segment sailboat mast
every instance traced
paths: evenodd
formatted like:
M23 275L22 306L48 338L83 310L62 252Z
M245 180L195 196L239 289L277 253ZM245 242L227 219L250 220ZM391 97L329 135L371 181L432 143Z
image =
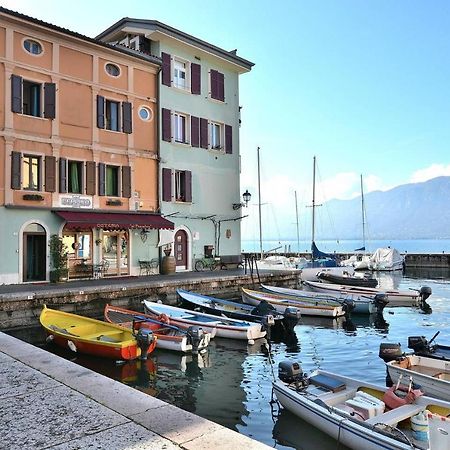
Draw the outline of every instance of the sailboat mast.
M297 239L297 254L298 256L300 251L299 242L299 229L298 212L298 208L297 195L297 191L295 191L295 203L296 217L296 221Z
M312 243L314 243L315 239L315 186L316 166L316 158L314 155L313 160L313 180L312 201Z
M364 197L363 186L363 182L362 173L360 176L361 196L362 217L362 229L363 247L365 251L365 242L366 238L365 227L365 212Z
M260 172L260 147L257 147L257 159L258 181L258 194L259 202L258 206L259 210L259 227L260 249L260 258L262 261L263 257L263 252L262 235L262 231L261 210L261 193Z

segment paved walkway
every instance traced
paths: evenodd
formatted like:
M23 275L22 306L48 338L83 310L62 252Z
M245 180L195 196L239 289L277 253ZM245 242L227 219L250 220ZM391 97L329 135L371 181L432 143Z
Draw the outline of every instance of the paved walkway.
M0 332L0 448L11 450L55 449L60 450L101 449L118 450L231 449L261 450L271 448L245 436L187 412L148 395L5 334Z

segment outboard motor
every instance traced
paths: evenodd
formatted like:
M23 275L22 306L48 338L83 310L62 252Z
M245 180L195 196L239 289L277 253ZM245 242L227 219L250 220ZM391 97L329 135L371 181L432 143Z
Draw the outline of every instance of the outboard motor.
M203 337L203 330L201 327L195 326L191 326L187 329L187 333L188 343L190 343L192 347L192 354L197 355L198 353L198 349Z
M143 360L147 360L148 351L151 344L155 341L155 337L150 329L140 328L135 336L138 345L141 350L141 354L140 359Z
M381 343L380 345L379 352L379 357L385 362L389 362L397 359L402 357L403 355L402 349L400 344L385 343Z
M285 310L283 315L284 317L283 321L287 330L292 331L297 324L301 317L301 314L299 309L294 307L287 307Z
M377 313L379 314L383 312L384 309L388 303L388 295L384 293L379 293L374 296L374 302L377 309Z
M266 300L262 300L251 312L252 315L259 316L265 316L269 314L277 315L276 314L276 308L268 302Z
M291 383L301 381L303 377L303 372L301 366L298 362L294 362L286 360L280 362L278 368L278 376L280 380L286 383Z
M355 301L354 300L350 298L347 298L343 300L342 304L343 308L347 315L353 311L355 309L356 305Z
M432 312L432 308L430 306L426 301L430 296L432 294L432 290L431 288L427 286L422 286L424 287L421 287L419 292L420 302L420 307L422 311L428 314Z

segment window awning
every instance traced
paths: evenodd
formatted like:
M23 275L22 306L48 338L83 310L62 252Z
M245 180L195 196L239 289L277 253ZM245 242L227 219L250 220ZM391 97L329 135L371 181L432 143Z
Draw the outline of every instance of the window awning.
M53 211L59 216L66 221L65 229L74 230L84 230L94 228L99 228L107 230L144 229L174 229L173 223L157 214L131 213L109 213L70 211Z

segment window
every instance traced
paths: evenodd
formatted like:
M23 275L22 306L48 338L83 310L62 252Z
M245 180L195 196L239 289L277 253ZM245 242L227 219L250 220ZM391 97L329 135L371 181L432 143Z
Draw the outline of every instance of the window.
M152 118L152 113L150 109L146 107L140 107L139 111L138 113L140 118L144 121L150 121Z
M83 163L78 161L68 161L68 193L75 193L79 194L83 193Z
M120 68L116 65L111 63L107 63L105 67L105 69L108 74L113 77L117 77L120 76Z
M22 85L23 93L23 97L22 114L28 115L36 117L41 117L41 84L26 80L23 80Z
M110 196L119 197L119 166L113 166L107 165L106 168L105 191L105 195Z
M186 172L177 170L176 172L175 170L175 201L181 202L185 202L186 200Z
M182 143L188 143L186 132L187 117L184 115L178 113L174 113L174 138L175 142Z
M188 89L187 77L187 73L188 63L184 62L180 60L174 59L173 70L174 70L173 77L173 86L174 86L181 89Z
M26 39L23 43L23 45L26 51L31 54L35 55L39 55L42 53L43 49L42 50L42 45L36 41L30 39Z
M22 189L26 190L40 191L41 180L40 165L41 159L39 156L31 155L23 155L22 164L23 171Z
M120 103L115 101L106 100L106 129L114 131L120 131L120 109L119 107Z
M210 140L212 149L216 149L218 150L223 148L223 125L218 123L212 122L211 123L211 138Z

